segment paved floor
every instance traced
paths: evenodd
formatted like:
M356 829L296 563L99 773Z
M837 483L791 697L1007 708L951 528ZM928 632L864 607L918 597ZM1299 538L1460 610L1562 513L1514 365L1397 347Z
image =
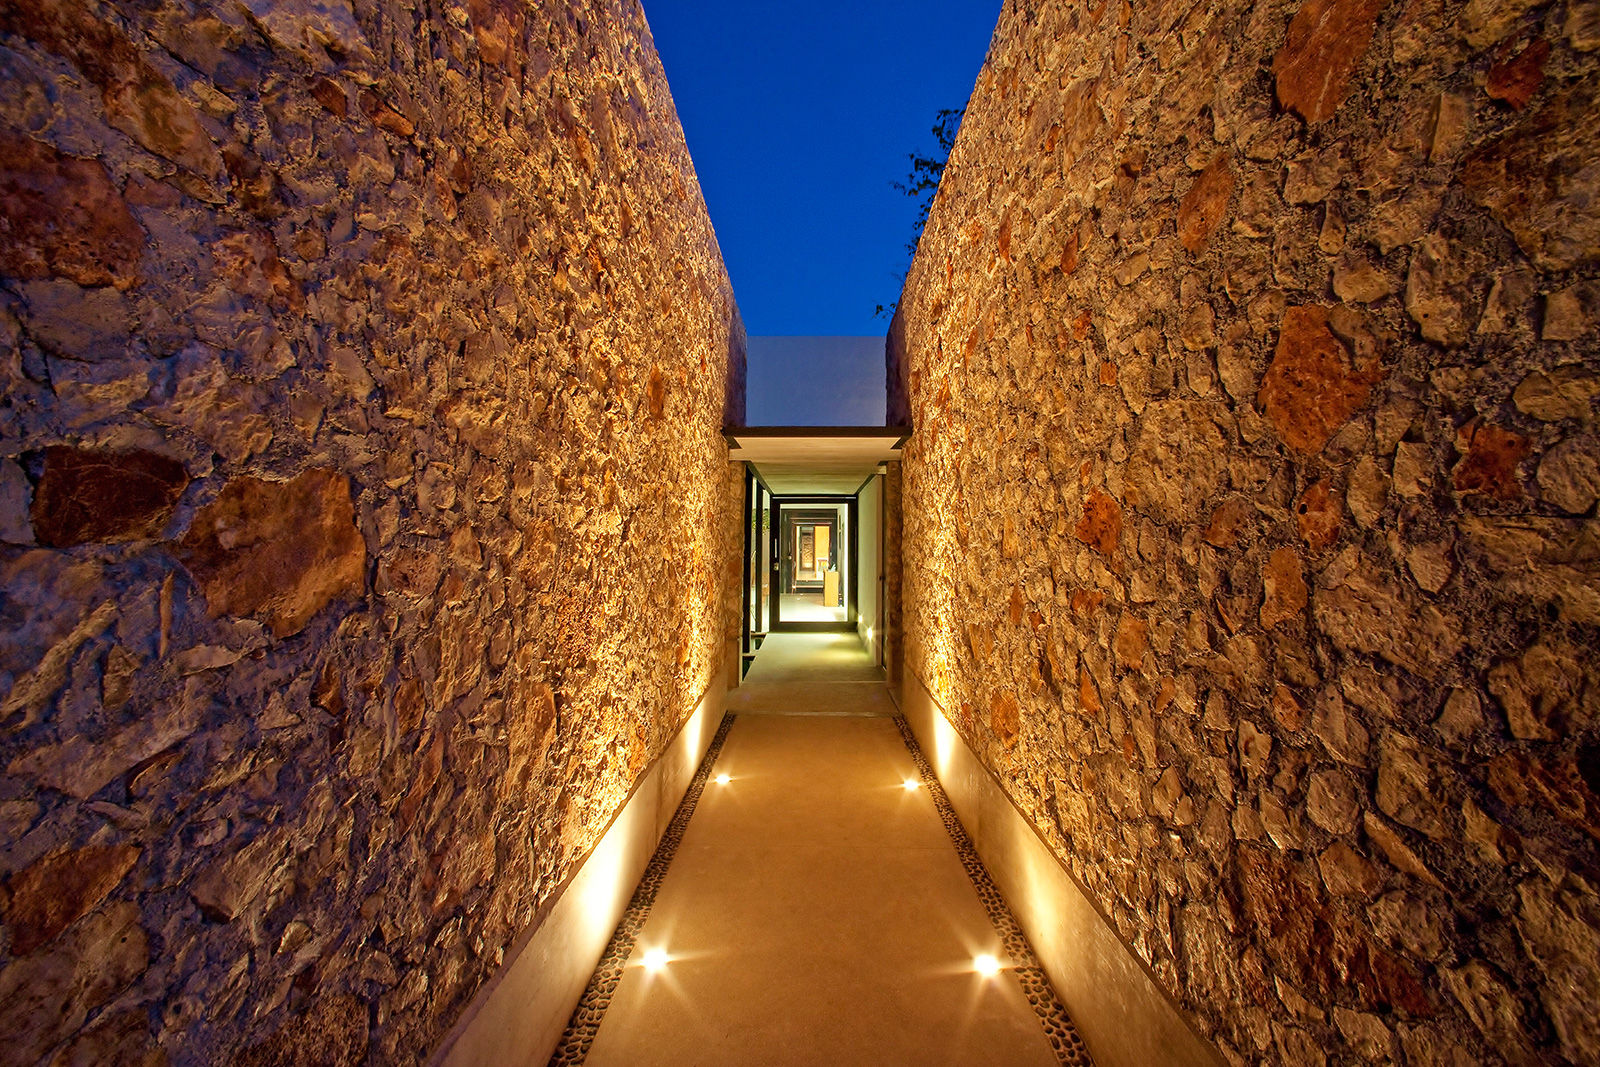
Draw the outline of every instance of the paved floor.
M846 618L846 608L836 605L824 606L822 593L786 593L781 595L781 600L779 612L781 619L786 622L844 622Z
M905 789L918 775L870 662L851 635L772 635L738 693L759 695L739 711L711 773L730 776L725 784L709 781L673 859L587 1057L594 1065L1053 1064L1057 1059L1017 980L1007 972L984 978L973 967L979 953L1005 958L1001 943L925 788ZM800 713L827 694L829 715ZM664 966L646 966L651 951L665 956Z

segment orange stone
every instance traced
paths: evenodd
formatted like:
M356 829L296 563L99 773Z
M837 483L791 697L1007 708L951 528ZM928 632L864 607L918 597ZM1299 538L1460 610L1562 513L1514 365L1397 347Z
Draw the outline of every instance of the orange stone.
M1084 509L1084 513L1075 527L1075 537L1109 559L1114 554L1119 546L1123 522L1121 508L1115 499L1096 487L1091 492Z
M1466 442L1465 453L1455 467L1452 476L1454 486L1463 493L1480 493L1508 503L1522 499L1523 491L1517 476L1517 466L1529 453L1530 445L1527 439L1517 434L1486 423L1473 422L1464 427L1460 435Z
M1273 362L1265 373L1257 399L1280 437L1291 450L1302 455L1313 455L1320 451L1332 435L1367 402L1372 387L1383 375L1383 367L1375 355L1360 364L1328 327L1327 309L1313 305L1286 309Z
M1517 110L1525 109L1544 79L1544 65L1552 50L1548 40L1539 37L1510 61L1490 67L1485 85L1485 91L1492 98L1504 101Z
M314 468L287 482L272 482L246 477L229 482L213 502L200 511L180 544L179 556L202 587L210 615L260 615L279 638L303 631L310 619L336 598L361 594L365 579L365 542L356 526L349 480L342 472Z
M1327 480L1323 479L1307 487L1300 496L1295 507L1297 528L1300 536L1310 550L1316 552L1326 548L1337 539L1340 522L1340 512Z
M1177 217L1177 228L1180 241L1189 252L1198 253L1206 248L1213 233L1225 214L1235 183L1234 174L1225 155L1219 154L1202 172L1181 201Z
M26 956L51 941L79 918L95 908L122 880L140 856L140 848L130 845L96 846L52 853L36 861L9 880L4 919L12 932L12 954Z
M138 281L138 270L146 236L100 162L68 156L27 137L0 132L0 272L23 280L61 276L84 286L112 285L125 290Z
M397 136L410 137L415 131L413 124L401 114L370 89L362 89L358 96L358 102L363 112L377 127Z
M1080 666L1079 688L1078 692L1080 705L1085 712L1090 715L1099 715L1103 710L1103 706L1100 700L1098 690L1091 676L1085 667Z
M325 109L341 118L346 117L348 110L348 101L344 90L336 83L326 78L318 78L312 84L310 90L312 95Z
M1230 548L1237 542L1240 529L1243 524L1250 516L1252 509L1247 501L1238 497L1230 497L1218 506L1213 512L1207 527L1201 538L1216 548Z
M1272 64L1279 101L1314 125L1331 117L1345 98L1350 79L1370 45L1376 20L1389 0L1306 0L1297 11Z
M1308 589L1303 577L1299 556L1292 547L1282 546L1271 552L1263 572L1264 599L1260 612L1260 620L1263 627L1270 629L1282 622L1296 618L1303 612L1308 602Z
M1292 732L1300 730L1304 724L1304 713L1302 707L1295 697L1293 691L1279 683L1274 690L1272 706L1274 717L1282 729Z
M1079 261L1080 243L1078 233L1074 232L1063 245L1059 265L1062 272L1070 275L1076 271Z
M1146 652L1149 650L1148 635L1148 624L1144 621L1126 613L1119 622L1114 641L1114 649L1119 667L1137 670L1142 666Z

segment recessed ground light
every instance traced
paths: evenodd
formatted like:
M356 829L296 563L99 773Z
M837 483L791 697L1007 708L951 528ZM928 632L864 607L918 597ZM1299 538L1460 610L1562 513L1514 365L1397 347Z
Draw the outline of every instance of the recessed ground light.
M1001 964L995 956L985 953L974 957L974 969L981 975L985 977L991 977L999 973L1001 969Z
M920 784L914 779L908 778L903 781L904 788L908 791L914 790L918 788Z
M663 969L669 961L669 956L665 949L657 947L646 951L643 958L642 963L646 970L653 972L657 972Z
M721 773L714 778L717 785L728 785L731 780L731 776L725 773Z

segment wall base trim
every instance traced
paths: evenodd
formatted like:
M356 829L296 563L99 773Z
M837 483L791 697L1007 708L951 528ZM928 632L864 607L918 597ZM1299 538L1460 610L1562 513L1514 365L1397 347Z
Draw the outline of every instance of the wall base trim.
M640 779L596 846L564 885L538 925L517 942L498 973L485 982L428 1062L431 1067L481 1067L486 1064L542 1067L558 1045L608 943L713 738L727 705L728 683L738 681L719 666L708 689L669 746Z
M1147 1067L1152 1064L1217 1067L1225 1062L1214 1046L1195 1031L1184 1013L1159 986L1143 961L1131 950L963 740L920 678L908 670L900 693L895 693L902 713L934 769L956 813L1028 939L1098 1067Z

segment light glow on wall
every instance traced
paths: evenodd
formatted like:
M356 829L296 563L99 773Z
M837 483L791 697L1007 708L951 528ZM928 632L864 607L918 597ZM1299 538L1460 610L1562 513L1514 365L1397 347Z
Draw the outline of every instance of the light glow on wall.
M670 956L665 949L658 946L649 949L644 953L641 963L646 970L652 973L657 973L664 969L670 960Z
M992 977L998 974L1002 968L1000 961L993 955L988 953L976 955L973 965L975 972L984 977Z
M955 750L960 741L955 729L940 711L936 707L931 717L933 731L934 765L937 776L944 781L949 781L951 766Z

